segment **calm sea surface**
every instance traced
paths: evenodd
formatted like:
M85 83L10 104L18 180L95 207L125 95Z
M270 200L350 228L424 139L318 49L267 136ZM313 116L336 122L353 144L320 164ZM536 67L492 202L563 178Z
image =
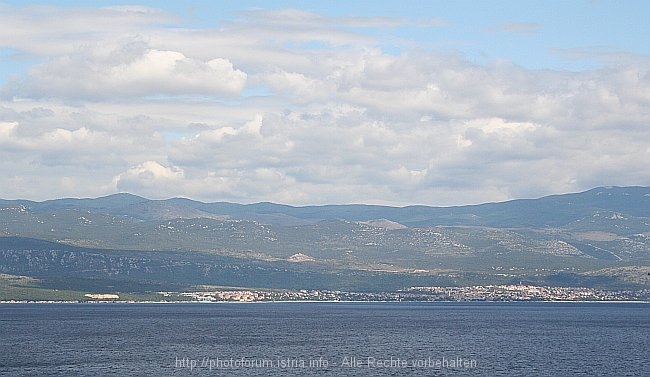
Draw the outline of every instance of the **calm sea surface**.
M272 303L228 304L0 304L0 376L107 376L208 376L311 376L479 376L650 376L650 304L642 303L364 303Z

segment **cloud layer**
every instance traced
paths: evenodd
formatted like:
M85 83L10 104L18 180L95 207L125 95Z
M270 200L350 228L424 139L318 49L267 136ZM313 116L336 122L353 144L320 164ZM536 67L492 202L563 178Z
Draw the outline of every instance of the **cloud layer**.
M126 191L154 198L182 196L204 200L271 201L293 204L351 203L424 204L443 205L473 203L580 190L600 185L650 185L650 131L650 79L648 59L630 54L599 69L579 72L528 69L503 61L479 65L454 52L413 48L409 40L396 40L401 52L385 52L380 39L362 30L393 28L402 25L440 30L447 22L434 17L421 20L361 17L333 18L300 10L247 11L236 21L224 22L214 28L191 29L174 25L178 18L158 10L141 7L78 9L4 6L0 8L0 46L26 58L28 69L2 84L0 104L0 197L42 199L65 196L94 196ZM494 30L528 34L544 26L513 22Z
M148 48L144 43L133 43L113 49L99 48L84 48L73 53L33 67L28 82L16 93L32 98L50 97L83 100L104 100L166 95L239 95L246 82L246 74L239 70L234 69L229 59L215 58L205 61L189 58L176 51L164 51Z

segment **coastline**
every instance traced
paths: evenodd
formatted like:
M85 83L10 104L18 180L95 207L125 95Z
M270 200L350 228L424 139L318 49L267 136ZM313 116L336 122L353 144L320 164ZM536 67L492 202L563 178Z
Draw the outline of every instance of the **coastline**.
M330 304L375 304L373 303L382 304L514 304L519 303L536 304L540 303L559 304L650 304L650 300L586 300L582 301L574 300L509 300L477 300L455 301L392 301L386 300L382 301L378 300L374 301L352 300L288 300L266 301L124 301L120 300L114 301L51 301L9 300L0 300L0 305L33 304L37 305L48 304L65 304L98 305L121 304L127 305L148 304L204 304L285 304L289 303L302 304L308 303L309 304L317 303Z

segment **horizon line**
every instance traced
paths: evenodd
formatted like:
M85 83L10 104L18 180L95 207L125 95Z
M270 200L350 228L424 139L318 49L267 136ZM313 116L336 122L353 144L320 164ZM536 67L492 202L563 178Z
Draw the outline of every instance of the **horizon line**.
M150 198L129 192L117 192L110 194L94 197L65 197L40 200L21 198L10 199L0 198L3 201L20 201L36 203L43 203L67 200L93 200L104 199L119 196L128 196L138 198L144 201L150 201L161 202L173 200L187 200L204 204L213 204L218 203L231 204L245 206L267 204L297 208L337 206L369 206L398 208L421 207L447 208L495 204L526 200L537 200L557 196L587 193L587 192L599 189L619 189L623 188L630 189L650 189L650 186L635 185L625 186L605 185L607 186L598 186L585 190L550 194L537 197L531 197L513 198L500 201L493 201L477 203L446 205L420 204L395 205L364 203L339 203L309 204L297 205L267 201L244 203L224 200L206 201L181 196L177 196L164 198Z

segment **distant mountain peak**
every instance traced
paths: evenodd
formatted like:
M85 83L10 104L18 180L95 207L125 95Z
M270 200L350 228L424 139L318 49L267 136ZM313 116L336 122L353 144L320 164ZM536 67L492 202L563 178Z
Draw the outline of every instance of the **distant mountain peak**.
M98 199L106 199L110 198L128 200L138 200L143 201L150 200L145 198L131 193L123 192L118 192L120 193L116 193L97 198Z

